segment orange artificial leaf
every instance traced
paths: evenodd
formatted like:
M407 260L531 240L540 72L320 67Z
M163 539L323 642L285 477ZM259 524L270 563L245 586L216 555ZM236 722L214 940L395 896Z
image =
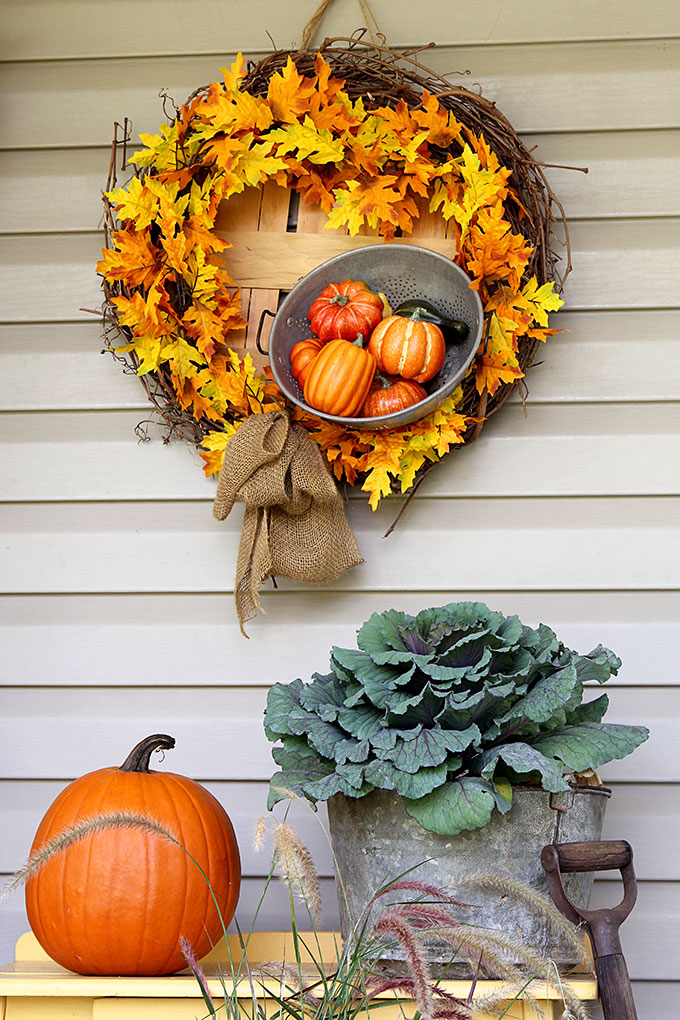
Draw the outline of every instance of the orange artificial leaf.
M113 232L112 239L117 248L113 249L102 249L103 258L97 264L96 269L109 281L118 280L123 281L131 288L150 285L162 269L161 257L158 249L152 242L148 231L139 232L131 229Z
M481 395L486 388L492 397L501 383L512 383L525 375L518 367L504 364L503 355L483 355L475 362L477 392Z
M284 123L293 123L297 121L299 116L307 111L309 99L315 91L315 85L313 80L302 77L297 70L291 57L289 55L285 68L271 77L268 86L267 100L274 119Z
M208 228L204 220L198 217L191 217L184 222L184 234L191 249L196 246L200 247L206 256L214 253L223 251L228 248L233 247L229 243L220 238Z
M216 343L223 339L224 326L220 317L199 301L195 301L185 313L182 320L190 337L196 341L197 348L206 358L210 359L216 350Z
M235 133L242 131L263 131L271 126L273 119L271 109L265 100L245 92L233 91L225 91L220 88L216 92L211 93L201 109L201 125L196 128L195 134L198 139L207 139L220 132Z
M464 242L466 248L470 256L467 262L467 270L475 279L476 283L507 279L512 287L518 287L525 267L533 253L533 249L522 235L512 233L510 223L503 217L503 208L500 204L489 209L481 209Z
M241 83L247 72L247 65L243 55L240 51L236 57L230 68L225 67L221 67L220 70L223 74L225 90L230 92L239 89Z
M328 218L327 227L347 226L351 235L355 235L365 222L369 227L382 229L387 237L393 234L403 215L408 215L408 210L398 208L405 205L402 195L393 186L396 179L394 175L384 175L375 178L372 182L348 181L345 187L335 191L335 207Z
M201 457L204 461L204 470L207 477L219 473L224 459L224 452L229 439L236 432L237 426L226 422L224 431L215 431L211 432L201 440L201 445L204 449L199 451Z
M441 110L437 98L424 90L423 92L421 108L413 111L411 115L416 124L427 129L426 137L430 144L446 149L460 136L462 125L456 119L450 111Z

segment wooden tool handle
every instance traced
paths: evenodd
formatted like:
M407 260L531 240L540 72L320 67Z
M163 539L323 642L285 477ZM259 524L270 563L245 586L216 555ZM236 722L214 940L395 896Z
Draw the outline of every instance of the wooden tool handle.
M632 849L627 841L617 840L618 841L580 842L554 844L559 859L561 873L592 872L619 869L626 867L632 859Z
M622 954L616 954L595 959L595 967L598 980L599 996L605 1020L638 1020L637 1013L626 963Z

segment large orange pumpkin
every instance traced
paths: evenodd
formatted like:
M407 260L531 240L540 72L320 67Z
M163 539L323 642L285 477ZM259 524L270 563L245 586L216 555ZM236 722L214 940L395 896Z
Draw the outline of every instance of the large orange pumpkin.
M379 369L391 375L396 375L422 383L432 379L439 371L444 363L446 352L445 340L441 329L435 324L415 317L405 318L397 314L383 319L373 331L369 344L369 350L376 359Z
M369 351L363 348L358 340L354 343L341 339L335 339L326 344L312 362L304 388L304 400L312 407L327 414L343 417L353 417L359 412L370 389L376 370L376 363Z
M181 846L152 831L132 827L96 830L51 857L26 883L26 907L31 928L44 950L60 965L82 974L133 975L160 975L173 973L186 966L177 941L183 935L200 959L222 935L222 924L202 870L209 881L226 925L232 920L240 890L240 857L230 818L216 798L196 782L181 775L149 771L149 758L154 750L174 747L174 739L162 733L140 741L120 768L105 768L86 774L65 788L49 808L38 829L31 854L69 828L85 820L117 813L132 813L153 819L173 834Z

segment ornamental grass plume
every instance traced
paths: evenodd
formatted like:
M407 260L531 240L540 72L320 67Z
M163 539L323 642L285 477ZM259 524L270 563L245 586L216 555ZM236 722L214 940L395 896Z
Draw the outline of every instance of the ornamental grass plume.
M26 862L11 878L0 897L1 901L39 871L51 859L92 834L106 830L135 828L154 833L178 845L178 837L153 818L136 813L124 812L113 812L102 815L86 818L75 824L66 828L42 846L30 856Z
M423 1020L433 1020L433 1001L431 985L432 981L428 965L423 954L423 949L414 929L404 917L395 908L387 911L373 924L370 935L390 935L396 938L405 953L413 984L414 996Z
M182 934L179 939L180 949L185 961L192 971L198 983L205 1002L209 1010L213 1009L214 1005L205 974L201 965L197 958L189 941Z
M322 898L320 882L311 853L302 841L295 829L286 822L275 821L272 832L275 848L275 862L281 878L306 906L313 922L317 925L321 924L322 906ZM256 824L254 839L254 848L258 853L263 847L266 834L267 816L262 816Z
M533 888L505 874L475 873L466 876L456 884L460 886L475 886L493 890L519 901L547 920L558 934L567 941L579 956L581 961L589 972L593 973L593 961L585 950L584 942L579 929L569 922L556 907L550 899Z

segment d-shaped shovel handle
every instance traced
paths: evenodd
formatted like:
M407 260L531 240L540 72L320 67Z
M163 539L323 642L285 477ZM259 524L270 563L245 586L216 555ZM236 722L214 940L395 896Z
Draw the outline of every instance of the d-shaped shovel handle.
M605 1020L638 1020L628 973L619 938L619 928L634 907L637 896L632 849L626 841L600 841L602 842L552 844L543 848L541 858L551 896L555 904L565 917L577 925L585 925L591 941L603 1012ZM567 896L562 880L562 874L580 872L597 872L619 868L623 879L624 897L617 907L597 910L585 910L572 903Z

